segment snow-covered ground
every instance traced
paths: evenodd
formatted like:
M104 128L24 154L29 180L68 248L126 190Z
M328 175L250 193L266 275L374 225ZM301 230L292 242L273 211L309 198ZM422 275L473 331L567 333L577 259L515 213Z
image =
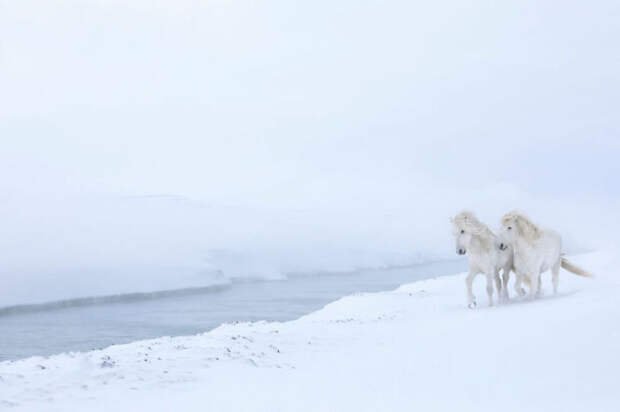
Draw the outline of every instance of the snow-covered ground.
M595 252L570 259L596 274L594 281L562 272L559 295L550 295L550 279L544 278L547 295L533 302L516 299L499 307L485 308L482 278L476 283L480 306L475 310L465 309L463 275L447 276L405 285L392 292L352 295L327 305L324 309L291 322L227 324L202 335L172 338L165 337L83 353L62 354L46 358L38 357L0 364L0 407L9 410L98 410L133 411L137 410L298 411L456 410L469 411L612 411L620 409L617 381L620 376L620 304L619 253L615 252Z
M358 269L396 267L455 257L448 217L469 208L493 228L505 212L520 208L536 223L561 232L566 254L609 249L618 242L620 215L620 130L618 126L620 3L616 0L589 2L463 2L362 1L221 0L0 0L0 312L111 300L231 284L242 279L280 279ZM351 410L515 409L609 409L617 364L617 291L612 253L580 257L586 267L599 275L595 281L564 275L561 296L473 311L465 310L462 279L448 277L387 293L349 297L294 322L227 325L205 335L140 342L89 353L0 364L0 406L48 409L135 409L136 404L159 409ZM34 333L37 345L51 344L40 329ZM60 322L71 337L70 323Z

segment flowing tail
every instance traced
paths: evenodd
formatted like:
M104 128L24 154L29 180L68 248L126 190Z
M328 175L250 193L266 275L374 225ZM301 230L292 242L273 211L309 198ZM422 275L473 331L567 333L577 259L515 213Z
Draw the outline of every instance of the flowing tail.
M561 259L561 267L566 270L574 274L585 277L591 278L595 277L592 274L577 266L571 263L566 259L563 256Z

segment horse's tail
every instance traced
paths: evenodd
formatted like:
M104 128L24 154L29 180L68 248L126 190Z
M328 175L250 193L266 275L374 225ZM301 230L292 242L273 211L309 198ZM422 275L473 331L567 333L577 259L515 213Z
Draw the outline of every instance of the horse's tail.
M591 278L595 277L592 274L577 266L569 262L566 258L562 257L561 260L561 267L566 270L574 274L585 277Z

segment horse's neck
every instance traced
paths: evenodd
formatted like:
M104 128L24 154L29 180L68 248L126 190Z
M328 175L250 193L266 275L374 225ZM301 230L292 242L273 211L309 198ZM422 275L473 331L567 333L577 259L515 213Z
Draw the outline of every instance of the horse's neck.
M542 236L541 236L537 239L529 239L523 236L518 236L516 240L516 247L520 249L525 250L535 249L537 246Z

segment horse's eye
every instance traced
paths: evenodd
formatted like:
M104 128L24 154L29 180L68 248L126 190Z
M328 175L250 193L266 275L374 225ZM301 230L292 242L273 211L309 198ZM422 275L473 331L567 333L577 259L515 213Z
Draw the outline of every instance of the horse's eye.
M461 230L460 233L463 234L466 232L463 230Z
M509 230L512 230L512 227L510 226L509 225L507 229Z

